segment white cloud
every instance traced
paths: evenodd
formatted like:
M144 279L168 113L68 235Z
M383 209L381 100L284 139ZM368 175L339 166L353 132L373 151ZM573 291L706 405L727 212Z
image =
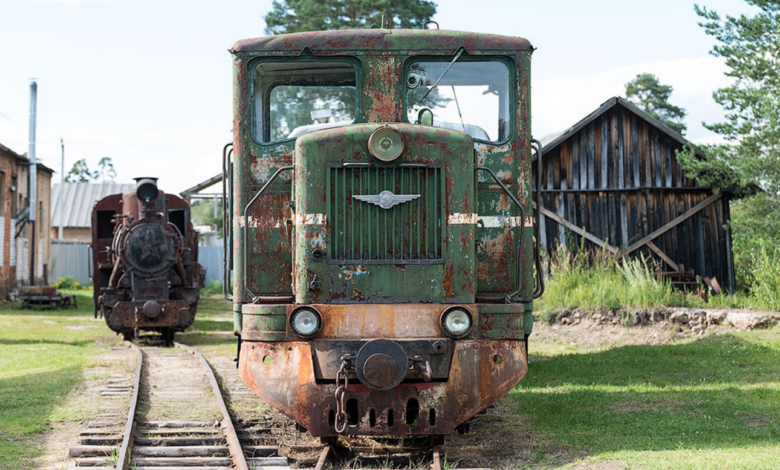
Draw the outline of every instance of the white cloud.
M685 120L688 127L687 137L695 141L705 138L711 138L712 134L702 126L701 122L718 122L722 116L722 109L712 99L712 91L730 84L730 79L723 74L727 69L722 60L711 56L697 58L640 64L612 69L590 74L571 75L543 80L532 81L533 126L535 135L539 137L567 129L596 109L609 98L624 95L625 84L640 73L654 73L662 83L674 86L674 91L670 98L671 102L686 109L688 114Z

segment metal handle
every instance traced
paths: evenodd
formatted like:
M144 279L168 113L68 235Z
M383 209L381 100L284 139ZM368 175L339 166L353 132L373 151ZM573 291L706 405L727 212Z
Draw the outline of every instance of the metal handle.
M490 168L477 166L475 170L488 172L493 179L502 189L517 207L520 212L521 222L520 227L519 244L517 254L517 264L518 270L517 274L518 278L518 285L517 290L507 295L504 299L509 303L514 303L514 298L519 294L522 289L522 254L525 223L525 219L524 210L519 201L500 180ZM518 298L518 302L523 303L531 302L531 299Z
M230 286L230 271L228 262L229 254L228 248L231 248L230 253L232 256L232 243L233 239L232 226L232 216L228 208L227 190L228 180L232 178L228 171L228 162L232 154L233 143L228 143L223 147L222 170L222 203L223 239L223 296L229 301L233 301L233 297L232 286ZM232 193L232 184L230 192Z
M543 295L545 289L541 263L541 240L540 235L541 213L541 200L542 168L542 145L539 140L533 139L531 144L536 146L537 160L537 179L535 200L536 204L534 234L536 242L535 245L536 284L534 290L533 299L537 299Z
M283 172L293 170L295 166L286 166L278 169L272 176L244 207L243 214L244 233L243 234L243 276L242 278L245 290L248 292L254 301L256 294L252 292L247 281L247 274L248 268L247 257L248 249L247 244L249 223L248 222L248 210L258 199L278 176Z

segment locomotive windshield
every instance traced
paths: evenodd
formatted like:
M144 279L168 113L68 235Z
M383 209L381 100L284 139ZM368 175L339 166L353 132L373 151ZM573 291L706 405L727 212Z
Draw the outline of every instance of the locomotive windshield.
M510 114L510 72L506 64L500 61L421 61L410 64L405 77L407 118L409 122L416 122L420 111L426 108L431 110L434 115L433 126L463 131L476 139L497 142L505 140L509 136Z
M255 135L257 140L263 142L272 142L296 137L306 132L350 124L354 121L356 113L356 69L350 62L331 61L300 61L260 62L254 69L253 85L255 106Z

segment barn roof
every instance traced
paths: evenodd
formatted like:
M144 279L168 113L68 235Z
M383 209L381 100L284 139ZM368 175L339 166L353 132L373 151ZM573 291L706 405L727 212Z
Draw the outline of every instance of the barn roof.
M91 212L95 202L109 195L123 193L135 188L135 184L121 184L113 183L74 183L54 184L52 188L51 227L59 227L61 223L65 227L75 227L82 228L91 227ZM59 205L62 200L62 206Z
M453 53L462 47L468 52L490 50L513 51L533 51L532 47L528 40L518 37L447 30L425 29L356 29L352 30L335 30L295 33L241 40L234 45L230 52L288 51L297 54L307 48L314 53L322 52L355 51L360 50L385 51L433 50Z
M689 146L693 148L696 154L703 158L705 157L704 152L677 132L672 129L658 119L645 112L626 99L619 97L613 97L606 101L596 110L568 129L562 132L545 136L541 141L544 153L552 149L570 137L614 107L619 105L627 109L646 121L671 138L684 146Z

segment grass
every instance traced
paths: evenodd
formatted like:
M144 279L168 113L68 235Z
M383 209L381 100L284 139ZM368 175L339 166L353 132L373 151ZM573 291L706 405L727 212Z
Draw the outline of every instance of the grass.
M0 468L32 468L31 459L41 454L41 449L31 438L47 431L52 422L78 419L77 413L63 406L70 391L82 381L83 370L91 365L96 357L105 351L105 347L117 343L117 339L105 326L103 319L93 319L91 291L74 291L78 296L79 309L54 311L44 310L22 310L19 304L6 305L0 309Z
M625 346L574 353L569 350L550 356L533 359L529 374L510 395L516 404L521 420L529 430L541 436L542 441L536 454L542 468L557 468L580 462L578 456L586 455L585 461L618 460L628 468L657 469L762 469L777 468L780 458L780 329L770 330L708 336L695 342L658 346ZM561 457L560 448L566 448L568 457Z
M199 347L200 352L235 356L236 350L237 338L232 335L233 327L233 320L232 303L223 298L220 289L217 295L208 295L202 289L194 324L185 332L177 334L176 340L185 344Z
M573 254L560 247L549 262L551 274L547 277L545 293L534 305L542 317L553 311L568 308L577 308L585 312L605 311L621 308L676 307L742 308L773 309L774 305L765 301L764 297L738 292L734 294L710 295L707 300L701 299L698 295L673 288L669 280L656 275L658 268L653 262L640 258L625 258L621 260L606 250L589 251L581 246L579 252L585 255Z

